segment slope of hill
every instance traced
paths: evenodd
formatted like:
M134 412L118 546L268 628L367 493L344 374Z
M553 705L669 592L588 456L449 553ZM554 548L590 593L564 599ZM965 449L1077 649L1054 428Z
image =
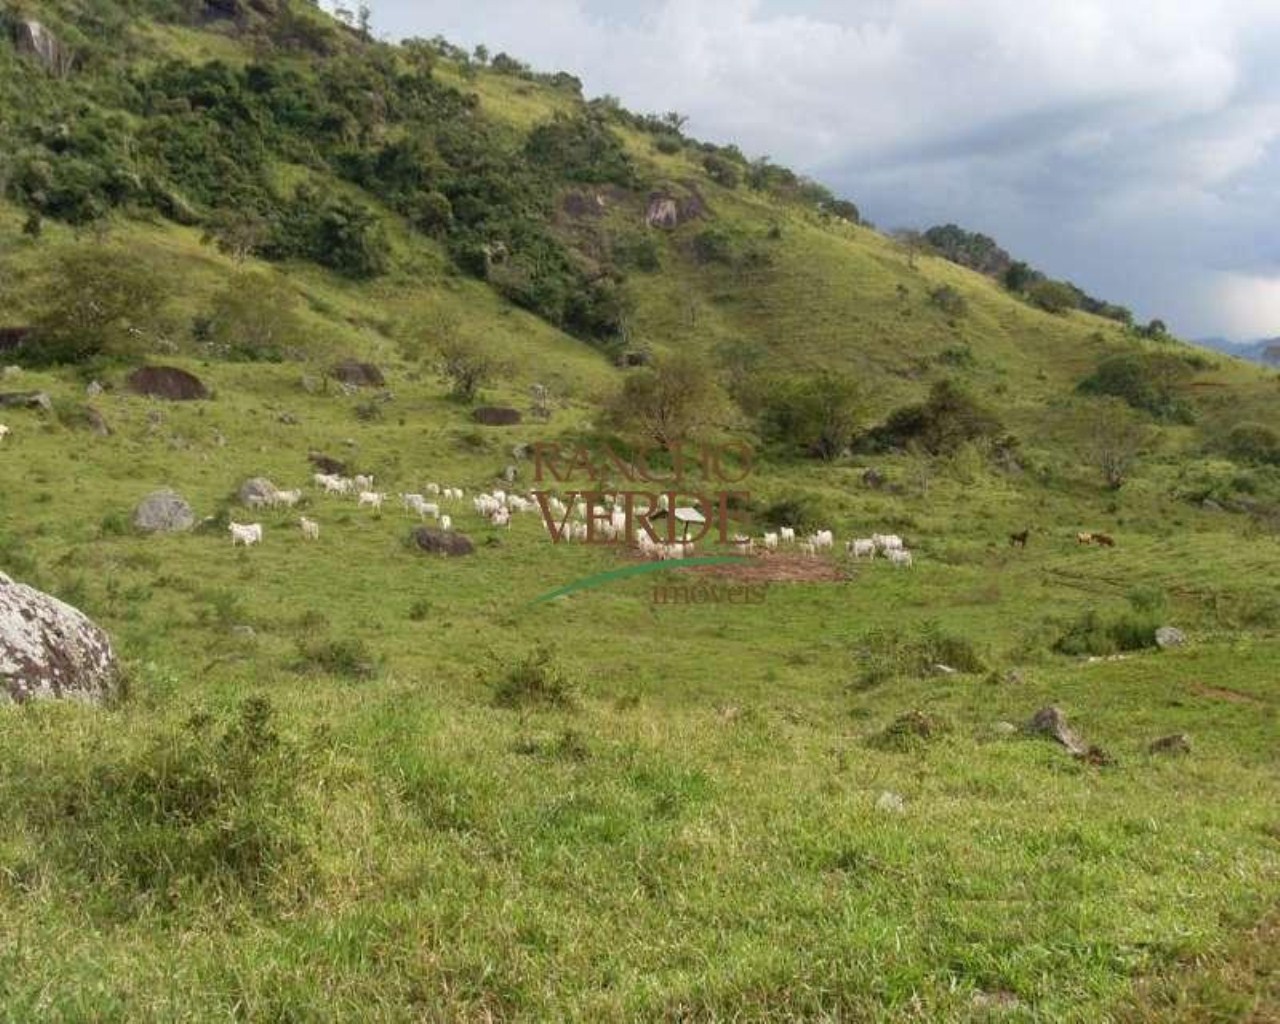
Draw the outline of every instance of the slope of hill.
M5 6L0 80L0 327L34 325L0 391L48 393L53 410L0 409L0 569L82 607L110 631L128 667L129 693L115 708L0 708L0 1017L30 1019L906 1019L1175 1017L1188 963L1217 965L1226 979L1183 1011L1233 1013L1265 997L1225 963L1239 931L1280 903L1276 754L1277 507L1280 503L1275 374L1077 311L1048 315L990 279L854 224L848 205L780 168L683 138L675 123L585 101L569 75L536 75L505 56L482 68L445 44L372 45L305 5L271 0L33 0ZM556 586L637 563L610 548L550 544L536 514L494 527L469 500L514 466L521 490L535 486L531 443L636 443L606 415L630 381L648 381L682 355L724 392L691 440L746 440L760 449L748 504L760 524L834 528L839 540L892 530L915 550L915 567L785 556L761 603L656 601L651 576L531 605ZM390 493L453 483L469 495L445 509L478 546L470 558L429 559L405 544L414 521L392 496L379 514L310 487L313 452L339 458ZM211 401L166 404L130 394L123 378L144 360L188 368L214 389ZM143 537L129 523L140 498L174 486L212 523L188 535ZM492 364L476 401L518 408L524 424L484 428L440 368L461 352ZM293 513L243 509L234 490L255 475L300 488L322 539L304 544ZM1015 728L1052 702L1110 756L1082 759ZM66 326L82 287L110 299L104 281L150 301ZM33 18L70 50L51 70L17 44ZM329 372L345 356L376 363L388 386L347 390ZM671 572L664 582L712 597L739 579ZM262 520L263 546L232 549L226 519ZM1191 636L1184 648L1153 650L1154 627L1172 622ZM1188 733L1190 757L1152 755L1152 740ZM838 442L812 458L811 418ZM1077 544L1080 531L1108 532L1113 548ZM90 402L113 433L86 430Z

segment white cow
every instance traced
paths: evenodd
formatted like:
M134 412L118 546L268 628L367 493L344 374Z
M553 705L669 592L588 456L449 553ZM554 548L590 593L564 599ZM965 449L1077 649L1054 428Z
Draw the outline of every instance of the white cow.
M808 539L799 543L799 549L801 553L811 558L817 557L817 546L812 539Z
M441 493L441 486L435 483L427 483L424 488L425 493L434 496L439 496Z
M913 567L913 559L912 552L904 548L891 548L887 550L887 556L890 562L897 567Z
M305 539L312 540L318 540L320 536L320 528L319 523L304 516L299 521L302 533Z
M274 508L284 507L287 508L294 508L299 504L303 496L302 490L292 489L294 490L277 491L268 498L268 503Z
M377 511L381 511L385 495L378 492L363 491L359 494L358 501L358 507L362 508L366 507L370 507Z
M441 530L447 532L452 529L452 518L448 515L441 515L439 521L439 526Z
M246 547L262 543L263 531L261 524L239 524L232 521L229 526L233 546L242 545Z
M10 428L6 425L0 423L0 441L3 441L11 432Z
M781 527L779 531L781 543L794 543L796 540L796 536L795 529L791 527Z
M814 544L816 548L823 549L831 549L834 545L834 536L832 530L819 530L810 539Z
M779 534L776 532L766 532L763 537L763 545L766 550L776 551L779 545Z
M879 550L886 551L900 550L904 547L902 539L896 535L891 535L873 534L872 540Z
M353 481L354 487L363 492L367 492L374 486L374 476L356 475Z
M847 553L851 555L855 559L860 559L864 557L874 559L876 550L876 546L874 541L870 539L852 539L847 544Z

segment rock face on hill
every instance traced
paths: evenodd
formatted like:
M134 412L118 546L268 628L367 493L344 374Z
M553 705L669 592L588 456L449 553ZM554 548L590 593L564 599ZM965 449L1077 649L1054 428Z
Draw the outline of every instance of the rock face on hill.
M128 387L137 394L174 401L206 400L209 396L209 390L197 377L179 368L160 366L149 366L138 369L127 378Z
M27 19L18 22L13 28L12 35L16 48L20 51L34 56L44 68L52 74L63 75L69 71L73 63L73 55L58 39L51 31L38 21Z
M118 680L116 658L108 636L78 610L38 590L18 583L0 572L0 703L63 698L99 703L114 693Z
M192 529L196 521L192 508L182 497L172 490L162 490L153 493L143 500L135 511L133 523L137 529L150 533L161 533L182 532Z

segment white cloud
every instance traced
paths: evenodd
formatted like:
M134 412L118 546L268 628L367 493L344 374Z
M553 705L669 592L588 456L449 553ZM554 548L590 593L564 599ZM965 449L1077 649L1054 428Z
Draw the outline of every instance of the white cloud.
M392 36L442 34L457 43L506 51L546 70L568 70L583 78L589 95L614 93L633 109L687 113L693 134L769 155L835 185L885 225L949 219L986 231L1048 271L1167 319L1188 333L1217 333L1219 308L1202 285L1214 270L1249 275L1265 257L1254 238L1241 249L1232 240L1253 221L1280 216L1274 167L1280 122L1280 81L1271 72L1280 53L1280 5L1270 0L1045 0L1033 6L1019 0L666 0L646 6L602 0L435 0L374 0L377 23Z

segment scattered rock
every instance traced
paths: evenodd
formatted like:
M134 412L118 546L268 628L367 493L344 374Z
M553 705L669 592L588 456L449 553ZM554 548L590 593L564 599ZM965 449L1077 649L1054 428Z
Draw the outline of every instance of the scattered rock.
M510 464L504 468L501 475L503 480L507 483L515 483L519 475L519 470L516 465Z
M488 426L507 426L521 424L522 416L518 409L506 407L481 406L473 410L472 418L477 423Z
M365 387L384 388L386 384L385 378L382 372L377 366L352 359L347 359L335 365L331 371L334 378L343 384L352 387Z
M85 391L87 397L91 398L95 398L103 394L104 388L100 382L94 380L87 385Z
M1033 734L1048 735L1065 747L1074 757L1091 765L1102 766L1114 764L1114 759L1101 748L1094 745L1087 745L1079 735L1068 724L1065 714L1056 706L1047 706L1036 713L1026 727L1027 731Z
M1053 738L1074 755L1083 756L1088 748L1081 738L1069 727L1065 714L1055 706L1047 706L1036 712L1025 728L1029 733L1047 735Z
M53 408L51 398L46 392L38 391L36 392L22 392L0 393L0 408L27 408L38 409L44 412L52 412Z
M308 459L318 472L327 474L343 476L347 475L347 463L314 451L308 454Z
M995 723L992 727L994 733L1001 736L1010 736L1016 734L1018 730L1017 726L1012 723L1005 721L1000 721Z
M73 607L0 573L0 699L21 703L32 700L61 698L100 703L115 692L118 681L116 658L107 634Z
M1200 503L1203 510L1214 512L1220 512L1224 511L1223 506L1215 500L1207 498Z
M877 810L889 813L903 813L905 810L905 800L901 795L891 791L886 790L881 792L876 802L876 806Z
M233 625L232 632L233 635L247 639L251 639L256 637L256 631L251 625L243 624Z
M652 361L652 357L650 353L642 351L627 351L619 354L616 360L616 365L623 369L642 367L650 365Z
M934 671L940 674L949 676L957 674L957 670L952 667L942 663L937 663L932 666Z
M974 1006L978 1009L1004 1011L1016 1009L1021 1005L1021 1001L1014 993L1003 990L990 991L978 991L973 994L972 1001Z
M298 418L293 414L287 411L285 411L278 414L277 419L278 422L284 425L294 426L299 424Z
M152 493L140 503L135 511L133 521L136 528L147 533L163 533L184 532L192 529L195 524L195 517L190 505L178 494L171 490L166 489Z
M532 445L528 443L522 443L513 446L511 450L512 457L519 461L525 461L531 459L534 453L534 449Z
M242 505L255 508L262 507L275 497L279 489L268 478L258 478L251 478L243 482L239 488L237 494L238 499Z
M1152 742L1149 746L1149 753L1156 755L1167 754L1182 755L1191 754L1191 744L1188 736L1182 733L1178 733L1162 737Z
M305 392L309 394L315 394L319 392L323 386L322 381L314 376L310 375L303 375L300 379L300 385Z
M23 372L22 368L16 365L6 365L0 373L0 379L11 379L19 377Z
M146 366L135 371L125 380L130 389L137 394L172 401L188 401L209 399L210 393L204 384L192 374L176 367L158 366Z
M466 556L475 552L474 544L467 536L456 531L444 531L429 527L423 526L414 529L411 535L413 542L423 551L448 557Z
M99 436L110 436L113 432L101 412L92 406L84 406L83 411L85 421L92 432Z
M1162 626L1155 631L1155 642L1160 649L1167 649L1182 646L1186 643L1187 638L1184 632L1176 627L1168 626Z

